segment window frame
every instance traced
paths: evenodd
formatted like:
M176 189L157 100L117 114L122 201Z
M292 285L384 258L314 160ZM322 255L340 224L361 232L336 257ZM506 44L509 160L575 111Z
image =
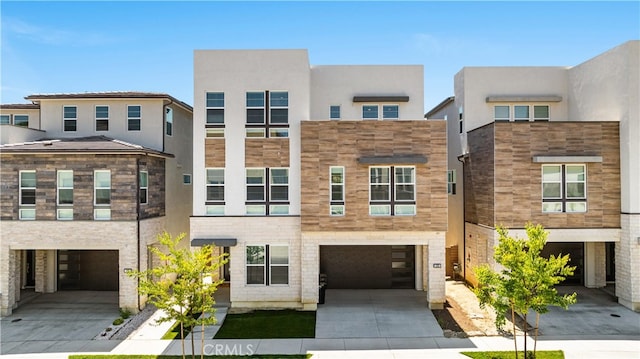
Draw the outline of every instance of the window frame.
M247 167L245 170L245 215L260 216L274 216L289 215L290 207L290 193L291 188L290 177L290 167ZM273 178L273 172L277 170L286 170L286 183L274 183ZM261 171L262 175L262 183L248 183L249 176L248 175L249 171ZM262 187L262 199L249 199L249 187ZM287 199L273 199L273 189L278 187L286 187L286 193Z
M379 106L378 104L374 105L368 104L363 104L361 108L361 115L362 120L379 120L380 116ZM375 110L375 117L369 117L365 116L367 112L365 112L365 108L370 108L371 112L374 108Z
M11 125L12 123L12 115L10 114L0 114L0 125ZM6 118L7 120L6 122L1 119Z
M111 207L112 183L112 175L111 170L101 169L97 170L94 170L94 202L94 220L111 220L111 212L110 214ZM98 181L98 173L109 173L109 187L98 186L97 179ZM98 190L106 190L109 189L109 203L97 203L98 198L97 193ZM97 214L102 213L107 213L108 210L108 217L101 217Z
M205 170L205 205L225 205L225 167L206 167ZM221 171L222 183L209 183L209 171ZM209 199L209 188L222 188L222 199ZM215 176L219 178L219 175Z
M382 108L382 120L397 120L401 117L399 115L399 111L400 107L399 104L382 104L380 105ZM385 107L395 107L395 117L387 117L386 113L385 112Z
M142 131L142 106L138 104L128 104L127 107L127 124L126 122L128 132L137 132ZM132 107L138 107L138 116L130 116L130 108L134 108ZM133 128L132 130L132 121L137 121L138 127L137 129Z
M263 286L267 285L267 245L250 244L248 243L245 247L245 279L244 281L246 286ZM262 248L262 263L249 263L249 254L248 256L249 247L258 247ZM262 283L249 283L249 267L262 267Z
M535 104L533 105L532 106L532 120L535 121L550 121L551 113L551 105ZM538 107L546 107L547 111L547 116L545 117L536 117L536 108L540 108Z
M104 132L109 131L109 126L110 110L109 105L94 105L94 131L97 132ZM98 107L102 107L106 108L106 117L98 117ZM105 122L106 120L106 129L98 129L99 127L99 121Z
M411 166L401 165L399 166L369 166L368 170L369 178L369 216L415 216L417 213L417 170L416 166ZM373 193L372 188L373 185L380 186L386 185L388 189L388 200L375 199L371 198ZM372 182L373 175L371 171L375 169L386 169L388 174L388 183L384 182ZM397 176L396 169L410 169L412 173L412 182L398 182L396 176ZM398 199L398 186L408 186L413 186L412 200L406 199ZM401 209L405 209L410 207L414 210L404 213ZM406 177L403 173L402 178Z
M174 111L172 107L168 106L166 106L164 111L165 135L171 137L173 136L173 129L174 125L173 116Z
M448 170L447 173L447 193L451 195L456 195L456 190L457 180L456 171L455 169L453 170Z
M493 108L493 117L494 121L511 121L511 106L509 105L494 105ZM507 112L507 116L505 117L499 117L497 116L497 112L498 108L502 109L506 108Z
M245 247L245 286L254 287L266 287L270 286L281 287L288 287L290 282L290 258L291 260L290 247L288 244L258 244L248 243ZM249 283L249 268L251 267L262 268L262 283ZM249 263L249 257L248 253L250 247L261 248L262 263ZM274 268L286 268L287 276L286 283L274 283L273 276ZM274 263L273 253L275 248L286 248L286 263Z
M148 197L149 192L148 187L149 187L148 182L149 184L149 174L148 170L140 170L139 173L138 187L139 195L139 201L140 205L147 205L149 201L149 195ZM143 178L144 180L145 183L143 183Z
M15 126L28 128L29 126L29 115L27 114L14 114L12 115L11 124L13 124ZM25 117L26 122L25 123L24 125L20 124L17 123L16 118L18 117Z
M511 107L513 107L513 121L516 122L530 122L531 120L531 106L527 104L528 105L517 105L515 104ZM526 109L527 113L527 117L518 117L517 112L518 108L522 109Z
M56 177L56 204L58 208L56 210L58 220L73 220L74 191L74 177L73 170L57 170ZM61 198L60 191L62 190L71 190L71 203L61 203ZM64 180L60 178L62 174L71 174L71 186L64 186ZM61 216L61 211L66 212L71 209L71 218L66 218Z
M564 164L542 164L541 169L541 209L542 213L550 214L555 213L588 213L588 189L587 185L588 171L588 167L586 163L566 163ZM544 170L549 167L556 167L560 169L560 180L552 181L545 181L544 174ZM569 197L567 188L571 185L576 183L582 184L584 195L581 197ZM583 180L573 181L569 181L568 171L569 167L581 167L582 169ZM559 184L560 190L560 195L557 197L545 196L544 189L546 184L555 184ZM577 203L584 204L584 211L569 210L569 205L575 204ZM548 210L549 207L544 204L553 204L560 204L557 211Z
M205 129L205 139L225 139L226 105L226 97L224 91L205 91L205 111L204 115ZM209 122L209 111L218 111L222 117L222 122ZM209 95L221 96L221 98L215 98L209 99ZM211 106L209 101L212 101Z
M330 166L329 171L329 216L345 216L345 211L346 205L345 200L346 196L345 191L346 186L345 177L345 166ZM333 190L334 186L341 187L341 198L334 198L334 192ZM339 175L342 182L334 182L334 170L338 170L340 171Z
M288 90L267 90L263 91L245 91L245 107L246 111L245 122L245 139L266 138L278 138L282 139L289 138L290 119L289 114L289 103L290 94ZM253 110L262 111L262 122L249 122L249 113ZM282 111L286 111L286 122L273 122L274 111ZM286 105L278 104L274 103L280 99L274 98L274 94L282 94L286 94ZM250 95L255 95L262 94L261 100L254 98L250 98ZM260 104L250 104L250 101L258 101Z
M339 105L330 105L329 108L329 119L332 120L340 120L341 118L341 106Z
M37 189L37 174L36 170L20 170L19 173L19 220L36 220ZM23 175L27 173L32 173L33 175L34 186L23 186ZM33 204L29 203L23 203L24 196L22 192L26 190L33 191ZM33 213L33 216L24 216L23 213L28 213Z
M75 105L64 105L62 106L63 112L63 119L62 128L63 132L77 132L78 128L78 122L77 124L78 114L78 107ZM68 108L70 109L74 109L74 117L67 117L67 114L65 110ZM67 130L67 122L72 123L74 128L73 130Z

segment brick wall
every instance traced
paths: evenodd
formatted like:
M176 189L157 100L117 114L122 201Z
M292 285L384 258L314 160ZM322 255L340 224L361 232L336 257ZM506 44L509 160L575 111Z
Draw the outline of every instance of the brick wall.
M301 199L301 218L303 231L395 231L445 231L447 227L447 203L446 180L447 163L446 154L446 123L442 121L306 121L301 124ZM416 196L417 216L397 216L375 217L369 215L369 165L358 163L358 158L365 156L389 156L406 154L421 155L427 158L427 164L407 164L399 163L394 165L416 165ZM330 166L345 166L345 216L330 216L329 207L329 170Z

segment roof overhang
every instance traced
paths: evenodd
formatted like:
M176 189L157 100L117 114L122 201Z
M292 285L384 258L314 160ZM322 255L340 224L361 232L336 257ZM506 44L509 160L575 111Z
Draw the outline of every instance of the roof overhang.
M562 102L562 96L556 95L493 95L486 97L486 103L507 102L542 102L546 103L555 102Z
M358 163L363 164L379 165L404 164L422 164L427 163L427 157L423 155L414 155L411 154L407 155L402 155L380 156L363 156L358 158Z
M191 242L191 247L200 247L210 245L222 247L231 247L237 245L237 238L194 238Z
M531 160L535 163L599 163L603 162L602 156L573 155L566 155L562 156L533 156Z

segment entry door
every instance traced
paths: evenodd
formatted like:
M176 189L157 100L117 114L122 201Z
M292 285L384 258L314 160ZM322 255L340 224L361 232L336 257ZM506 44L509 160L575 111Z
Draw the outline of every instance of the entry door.
M225 281L228 282L230 281L230 261L228 256L227 259L228 260L223 266L223 276ZM230 251L230 248L228 247L223 247L223 252L228 255L229 255Z
M28 288L35 287L35 250L26 250L25 271L25 280L24 287Z
M414 246L410 245L393 245L391 249L391 289L411 289L415 287L415 259Z

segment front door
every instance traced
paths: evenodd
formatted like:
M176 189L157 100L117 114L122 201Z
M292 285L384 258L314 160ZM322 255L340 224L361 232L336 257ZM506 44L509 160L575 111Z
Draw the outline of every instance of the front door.
M227 261L223 266L223 275L225 282L229 282L230 280L230 273L229 262L230 264L229 255L230 251L229 247L223 247L223 251L226 255L227 253Z
M24 288L30 288L35 287L35 250L26 250L25 271L25 277Z

